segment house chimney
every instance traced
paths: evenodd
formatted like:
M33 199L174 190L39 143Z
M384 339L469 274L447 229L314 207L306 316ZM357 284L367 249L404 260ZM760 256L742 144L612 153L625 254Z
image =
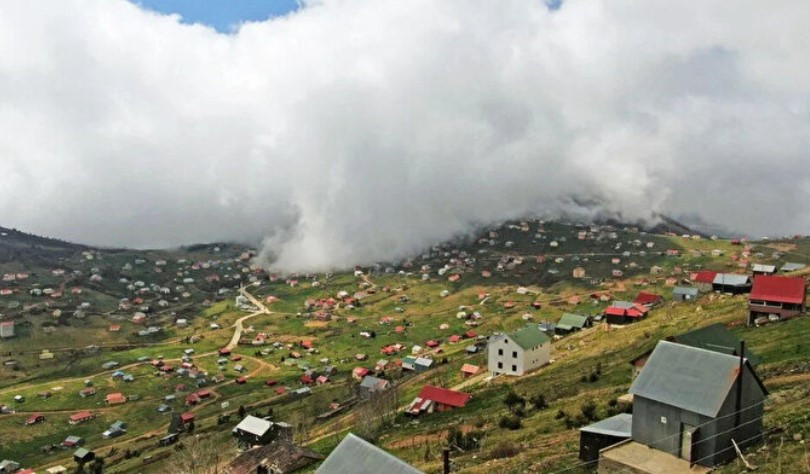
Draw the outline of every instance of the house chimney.
M736 405L735 428L740 426L741 420L742 401L743 389L744 368L745 354L745 340L740 341L739 356L739 361L738 378L736 398Z
M450 472L450 449L446 447L443 450L443 474L449 474Z

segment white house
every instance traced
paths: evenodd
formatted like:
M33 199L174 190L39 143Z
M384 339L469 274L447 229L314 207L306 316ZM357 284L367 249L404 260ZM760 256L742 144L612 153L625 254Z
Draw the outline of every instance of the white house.
M493 374L501 374L521 376L523 374L550 362L551 339L535 325L530 325L511 334L492 336L488 346L488 369Z

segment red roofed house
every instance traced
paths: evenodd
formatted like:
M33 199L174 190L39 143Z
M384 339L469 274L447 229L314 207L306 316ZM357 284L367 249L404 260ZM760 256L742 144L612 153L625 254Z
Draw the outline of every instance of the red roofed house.
M239 384L245 384L247 380L248 379L244 376L240 376L240 377L236 379L236 383Z
M108 405L114 405L126 403L127 399L125 395L119 392L114 392L116 393L111 393L106 396L106 401Z
M712 291L713 282L716 277L718 272L704 270L695 273L691 275L691 279L694 286L698 288L702 292L707 292Z
M308 385L313 383L314 381L312 376L311 375L303 374L300 379L302 384Z
M459 343L462 339L463 338L459 335L451 335L449 338L449 342L452 343Z
M187 396L185 402L186 406L190 406L198 404L200 402L200 398L198 394L196 393L192 393Z
M439 346L439 342L438 342L434 340L428 340L425 345L430 348L434 348Z
M465 333L465 337L468 338L475 338L477 337L477 333L475 332L476 331L470 330Z
M412 415L418 415L424 412L432 413L436 411L440 412L450 410L454 408L464 407L471 397L470 394L455 391L433 386L425 385L418 395L405 411Z
M365 376L369 374L369 369L362 367L357 367L353 369L352 373L352 377L358 381L362 380Z
M203 389L196 392L196 393L200 399L205 399L210 397L212 395L211 394L210 390L206 389Z
M635 322L646 316L649 311L649 308L637 304L624 301L617 301L605 309L604 314L607 323L621 325Z
M753 325L758 318L776 315L781 319L788 319L804 313L806 309L806 280L802 277L790 277L759 275L754 278L752 290L749 296L749 312L748 325Z
M70 424L73 425L87 421L92 419L96 416L92 412L88 411L80 411L70 416L69 421Z
M184 412L186 413L182 413L180 417L181 421L183 424L187 424L194 421L195 417L194 413L188 412Z
M41 413L33 413L26 419L25 424L26 425L32 425L41 422L45 421L45 416Z
M663 297L660 295L643 291L638 294L633 303L650 308L654 307L663 302Z

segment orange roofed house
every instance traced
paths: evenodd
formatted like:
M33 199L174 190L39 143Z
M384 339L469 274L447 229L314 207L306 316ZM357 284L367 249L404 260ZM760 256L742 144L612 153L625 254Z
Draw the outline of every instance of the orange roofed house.
M759 275L754 278L753 286L749 298L749 310L748 325L760 324L766 322L770 319L788 319L804 313L806 309L806 280L802 277L790 277Z
M106 401L108 405L113 405L122 404L126 402L127 400L126 396L122 393L118 392L114 392L116 393L111 393L106 396Z

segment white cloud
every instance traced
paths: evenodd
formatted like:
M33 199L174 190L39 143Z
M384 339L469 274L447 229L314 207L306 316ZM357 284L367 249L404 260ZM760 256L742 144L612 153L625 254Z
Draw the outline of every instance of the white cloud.
M567 0L557 12L534 0L409 0L322 0L284 18L244 25L234 35L222 35L205 26L180 24L176 16L161 16L121 0L54 0L48 3L8 0L0 4L0 224L94 244L153 246L228 239L265 240L265 249L283 269L318 269L395 258L469 230L473 225L531 213L610 213L641 220L659 212L695 214L721 226L758 234L809 232L810 170L805 165L810 144L810 44L806 27L810 6L794 1L696 2Z

